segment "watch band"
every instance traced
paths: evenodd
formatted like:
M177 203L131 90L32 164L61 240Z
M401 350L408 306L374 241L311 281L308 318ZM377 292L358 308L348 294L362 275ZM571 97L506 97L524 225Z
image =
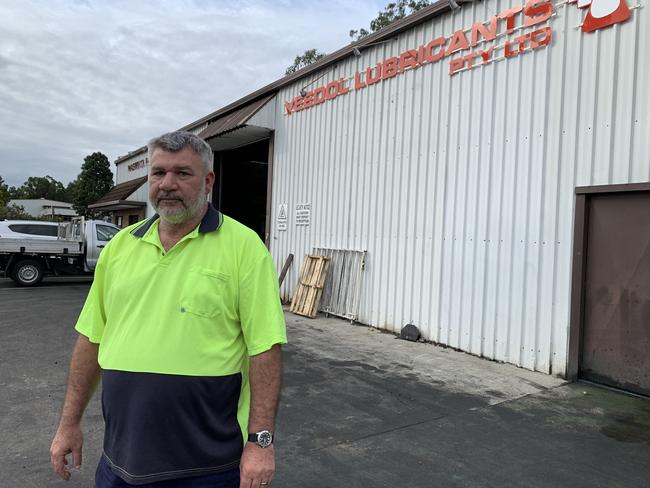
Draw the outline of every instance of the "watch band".
M273 442L274 438L274 434L266 430L255 433L249 433L248 437L248 441L254 443L263 448L269 447Z

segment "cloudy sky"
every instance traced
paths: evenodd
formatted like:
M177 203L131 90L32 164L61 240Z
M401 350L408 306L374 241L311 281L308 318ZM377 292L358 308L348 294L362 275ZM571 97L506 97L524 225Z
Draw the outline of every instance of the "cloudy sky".
M84 156L100 150L111 160L141 146L150 138L164 131L179 128L281 77L296 55L314 47L330 53L349 42L348 30L365 26L387 2L383 0L330 0L326 2L267 0L224 1L220 0L162 0L158 1L112 0L51 0L33 1L21 0L0 2L0 174L9 185L19 186L29 176L51 176L66 184L78 174Z

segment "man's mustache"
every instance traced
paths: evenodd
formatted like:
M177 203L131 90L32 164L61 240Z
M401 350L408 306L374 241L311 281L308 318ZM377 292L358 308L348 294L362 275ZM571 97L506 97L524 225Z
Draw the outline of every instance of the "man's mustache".
M158 203L163 200L175 200L184 203L183 199L179 196L174 194L162 194L160 193L156 195L156 202Z

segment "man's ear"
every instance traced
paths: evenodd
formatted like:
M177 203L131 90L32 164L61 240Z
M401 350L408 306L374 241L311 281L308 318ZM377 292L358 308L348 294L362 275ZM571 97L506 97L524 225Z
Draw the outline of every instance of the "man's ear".
M205 179L205 193L206 195L210 193L212 191L215 180L215 176L214 172L210 171L206 174Z

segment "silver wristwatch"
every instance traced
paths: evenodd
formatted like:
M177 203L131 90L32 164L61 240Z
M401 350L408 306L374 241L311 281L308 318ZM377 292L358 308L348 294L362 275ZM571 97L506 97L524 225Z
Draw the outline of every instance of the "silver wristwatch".
M248 441L256 444L262 448L266 448L270 446L273 442L274 436L272 433L267 430L263 430L256 433L249 433L248 437Z

